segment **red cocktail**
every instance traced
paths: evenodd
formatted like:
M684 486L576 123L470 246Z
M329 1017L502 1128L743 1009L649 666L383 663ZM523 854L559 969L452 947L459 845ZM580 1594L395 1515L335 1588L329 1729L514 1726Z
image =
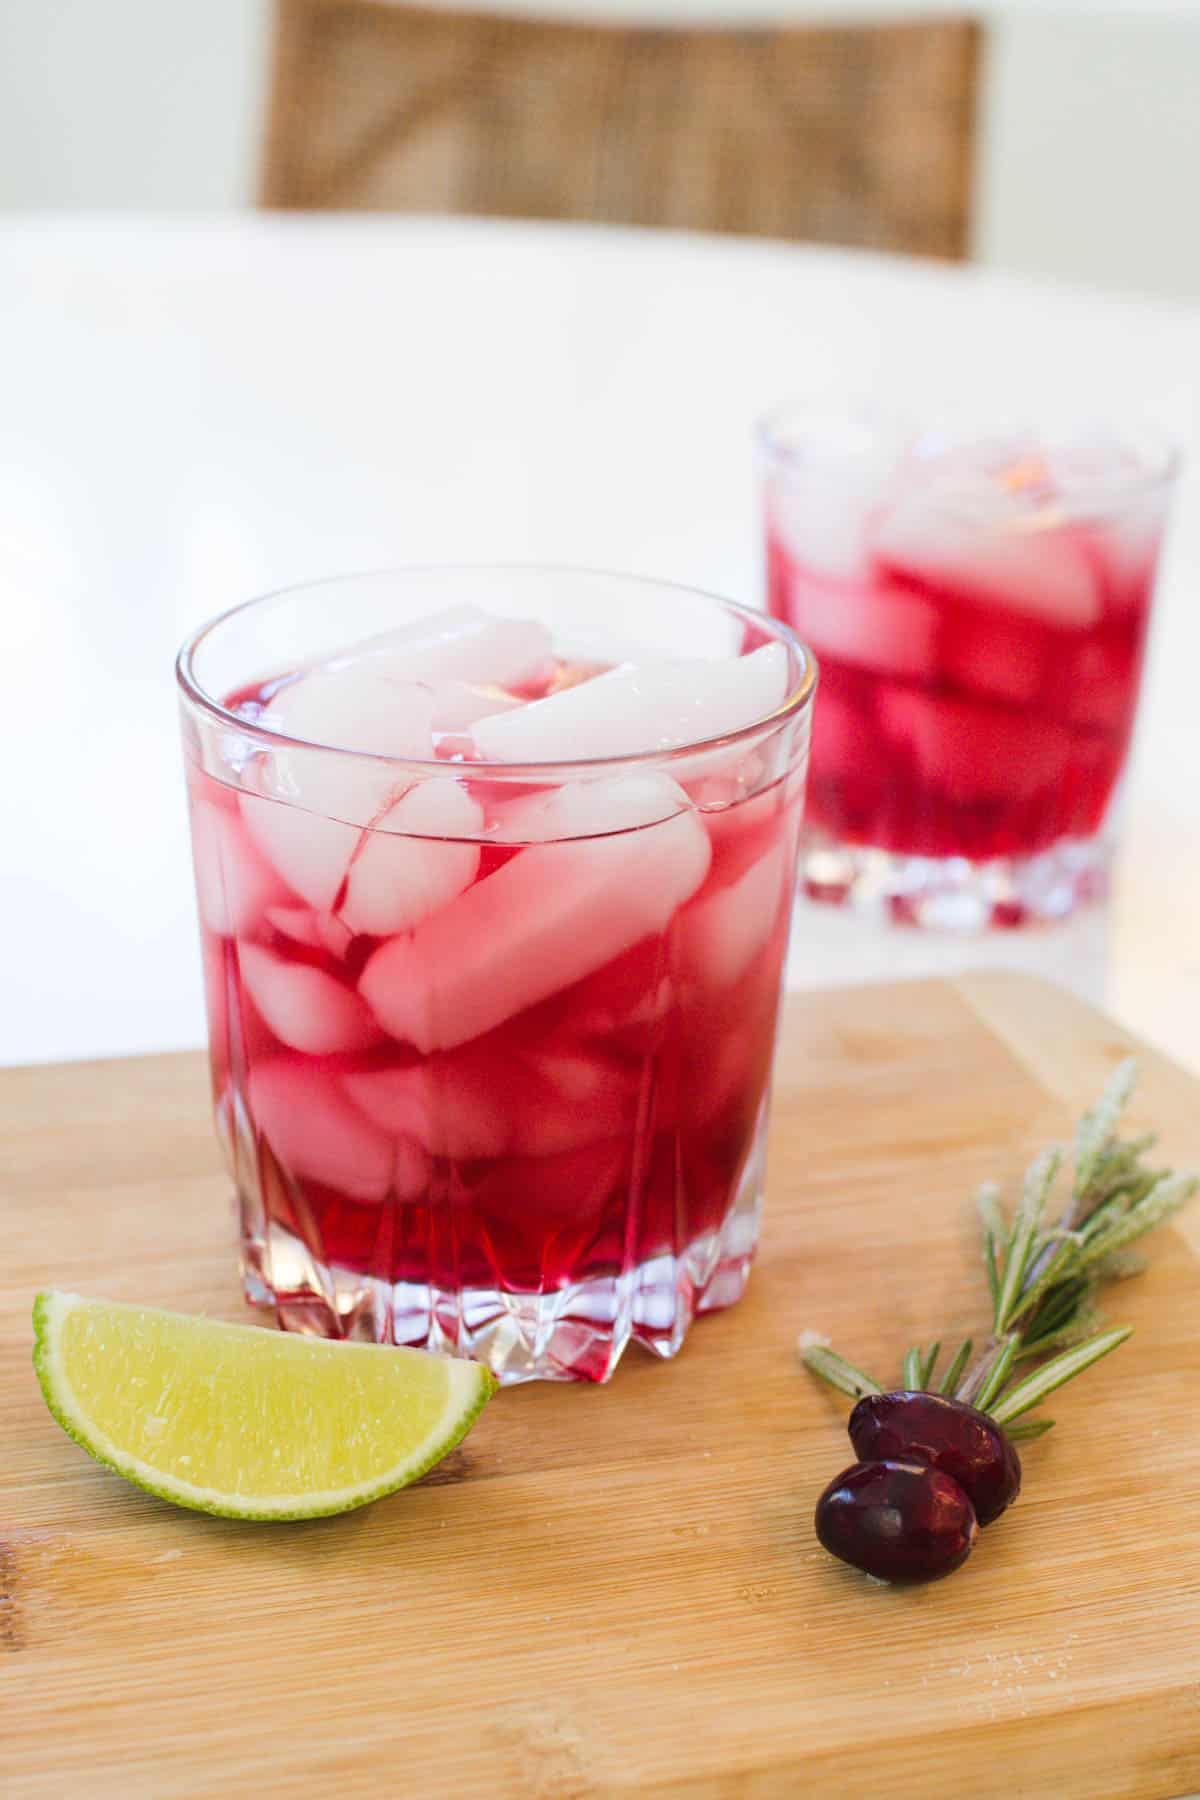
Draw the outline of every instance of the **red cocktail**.
M180 659L217 1120L241 1199L247 1290L291 1327L449 1349L486 1359L501 1377L606 1377L630 1337L665 1356L676 1351L695 1313L731 1303L743 1289L757 1233L766 1109L801 806L812 670L794 640L753 615L672 588L567 573L442 571L327 584L240 610L201 633Z
M876 425L783 418L766 428L769 605L814 647L822 670L821 706L814 733L803 876L809 894L826 899L882 899L899 918L938 924L1008 924L1061 915L1103 887L1105 825L1131 737L1173 461L1159 450L1080 437L1044 440L1025 434L972 443L886 432Z

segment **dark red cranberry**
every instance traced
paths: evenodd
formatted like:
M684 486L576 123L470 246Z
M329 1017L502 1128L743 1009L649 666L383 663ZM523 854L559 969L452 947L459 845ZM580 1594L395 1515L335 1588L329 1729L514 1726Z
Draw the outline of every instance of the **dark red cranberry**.
M969 1554L979 1527L969 1497L950 1476L923 1464L893 1461L870 1461L853 1464L832 1481L818 1501L814 1518L820 1543L835 1556L870 1575L889 1582L923 1582L944 1576L956 1570Z
M855 1452L861 1460L919 1461L950 1475L965 1491L972 1502L980 1527L993 1522L1016 1497L1020 1489L1021 1467L1017 1452L1001 1428L989 1416L964 1403L921 1390L866 1395L854 1407L847 1426Z

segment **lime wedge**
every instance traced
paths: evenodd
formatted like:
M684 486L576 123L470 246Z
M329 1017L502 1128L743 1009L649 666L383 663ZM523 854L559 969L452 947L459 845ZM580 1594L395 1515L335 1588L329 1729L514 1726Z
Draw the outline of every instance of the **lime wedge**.
M65 1431L96 1459L131 1482L179 1506L238 1519L298 1519L338 1513L372 1502L420 1478L461 1441L497 1386L480 1365L411 1349L322 1340L52 1291L36 1297L34 1366L49 1410Z

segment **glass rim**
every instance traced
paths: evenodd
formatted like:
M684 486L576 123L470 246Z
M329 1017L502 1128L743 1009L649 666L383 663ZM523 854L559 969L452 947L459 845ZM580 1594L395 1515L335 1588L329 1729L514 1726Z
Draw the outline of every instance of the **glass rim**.
M685 582L583 565L507 561L503 562L434 562L380 566L288 584L241 601L204 621L186 637L175 658L175 678L185 700L221 728L258 741L266 748L313 751L326 755L459 777L472 773L506 778L544 775L546 771L592 772L674 761L732 746L778 728L810 707L819 681L816 655L789 625L765 612ZM436 757L418 758L375 753L293 737L235 713L203 686L195 670L195 658L211 635L253 608L336 585L381 577L448 573L563 575L615 580L700 599L764 630L791 650L801 666L800 676L777 707L736 730L666 748L654 748L600 757L460 763Z
M983 410L974 426L965 413L947 410L924 417L901 406L837 404L799 396L775 405L756 419L752 432L757 449L782 467L801 465L802 447L790 445L782 428L787 421L809 419L815 424L862 425L876 435L889 424L907 432L907 445L943 436L947 448L966 448L991 442L1010 430L1034 431L1074 422L1108 434L1117 446L1149 445L1148 465L1118 482L1074 491L1041 518L1035 513L1022 520L996 521L1001 529L1048 530L1077 520L1104 516L1171 485L1179 475L1184 455L1183 446L1170 432L1145 415L1132 414L1119 424L1104 416L1051 409L1047 415L1026 417L1015 412ZM949 496L942 495L940 510L953 511Z

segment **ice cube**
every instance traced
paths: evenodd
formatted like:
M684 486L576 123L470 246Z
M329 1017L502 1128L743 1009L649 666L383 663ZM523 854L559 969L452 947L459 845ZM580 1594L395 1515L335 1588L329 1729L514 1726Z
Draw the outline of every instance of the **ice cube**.
M615 652L605 660L583 659L559 660L546 687L546 694L557 693L579 685L611 670L619 664L662 659L620 654Z
M719 660L683 659L614 670L506 714L480 720L473 730L476 747L486 760L515 762L590 759L667 749L734 732L772 713L786 698L789 662L782 643L768 644L744 657Z
M352 932L381 935L410 928L463 891L475 877L480 859L479 843L466 840L477 838L483 827L483 809L456 779L431 777L412 786L363 837L349 864L344 896L338 904L337 915Z
M781 783L775 783L760 792L701 814L713 845L714 862L711 878L712 885L728 885L737 879L772 846L779 832L782 811L790 797ZM826 697L822 695L820 704L824 706Z
M385 796L375 830L365 830L245 791L240 801L247 828L292 890L318 912L317 934L325 947L339 957L355 932L380 933L405 929L469 885L479 867L479 843L445 841L471 838L482 830L482 809L456 779L431 776Z
M935 697L881 684L878 693L879 716L885 733L912 754L923 778L934 788L959 803L1021 802L1063 778L1071 755L1071 733L1055 722L974 701Z
M323 913L329 913L342 889L365 826L384 818L394 802L412 787L412 773L399 763L374 760L374 754L355 756L295 747L274 751L246 767L239 804L250 837L294 893ZM427 688L413 688L419 700L419 714L409 711L390 738L397 756L410 753L419 741L419 759L432 757L432 717L435 699ZM364 713L362 739L372 737L370 713ZM338 703L350 693L347 688L338 695Z
M500 1071L476 1056L435 1057L401 1068L373 1070L344 1076L341 1083L348 1097L375 1125L392 1134L406 1135L421 1143L429 1154L462 1161L505 1154L511 1139L508 1068Z
M391 939L374 953L363 973L359 988L380 1022L394 1036L426 1052L461 1045L596 970L643 939L663 930L676 910L701 886L712 855L708 836L694 813L685 811L664 822L603 837L534 846L522 852L420 924L412 934Z
M712 753L712 763L707 755L699 759L700 768L689 759L686 769L679 771L680 782L696 806L706 814L723 811L743 801L763 785L766 773L766 763L762 756L740 746L723 754L723 760L717 761L719 753Z
M663 820L688 809L688 797L678 783L658 772L577 780L493 807L488 840L507 843L529 844L598 836L634 829Z
M320 668L287 687L269 704L260 722L269 728L332 749L283 748L262 759L257 769L261 791L327 818L364 827L380 816L398 787L407 786L413 776L385 758L424 760L432 759L434 694L427 686L378 678L359 665Z
M353 935L343 923L332 915L289 906L278 906L267 908L266 918L275 929L293 941L314 949L323 949L340 959L345 956Z
M871 519L878 506L880 491L887 477L887 465L882 462L858 475L845 466L828 472L817 468L801 471L777 481L769 501L770 524L791 557L808 567L843 581L855 581L869 574L870 562L867 543Z
M349 647L337 658L337 665L365 669L399 681L437 682L451 680L510 688L532 679L552 658L552 642L548 630L535 620L496 617L468 604L429 616Z
M519 1095L514 1132L517 1153L532 1156L552 1156L579 1149L590 1143L632 1135L637 1116L640 1084L636 1073L601 1054L547 1050L529 1054L524 1063L530 1077L527 1083L519 1071L515 1091Z
M736 742L714 750L693 752L672 762L672 773L696 804L703 807L733 804L764 785L772 769L777 769L785 755L781 732L777 730L770 738L752 740L758 747L752 749L747 742Z
M349 866L362 834L361 828L255 791L249 784L260 778L254 767L246 771L247 784L239 798L242 817L250 837L296 896L318 911L330 912L344 884Z
M796 567L791 573L789 588L789 616L796 631L821 656L903 678L926 678L935 669L940 609L936 603L896 587L884 577L856 585L833 583Z
M282 1168L293 1177L315 1180L358 1200L381 1200L392 1185L397 1153L393 1140L362 1115L321 1068L280 1059L255 1065L249 1076L250 1109L257 1135L266 1140Z
M511 710L523 703L522 699L498 687L455 680L444 680L429 686L433 701L432 726L436 733L463 733L479 719Z
M331 914L319 913L317 917L318 931L325 949L332 955L343 960L352 940L353 934L341 919Z
M432 755L432 725L435 703L434 691L414 678L385 677L366 660L323 665L290 682L275 695L258 722L266 728L309 743L381 757L424 760ZM298 766L302 769L336 768L336 760L311 758Z
M470 1046L402 1068L350 1074L341 1079L345 1094L381 1129L418 1141L431 1156L465 1160L512 1155L554 1155L632 1129L637 1109L638 1078L606 1056L567 1051L499 1055Z
M286 906L274 906L267 909L266 918L273 928L293 941L311 948L325 948L319 924L320 915L305 908Z
M326 668L311 673L282 691L266 710L262 721L270 728L363 753L352 755L298 745L275 750L246 767L240 804L247 831L290 889L313 907L328 913L341 889L363 828L385 813L397 791L411 785L412 775L401 766L375 757L432 758L433 694L416 684L398 684L374 678L355 667L339 671Z
M257 945L241 944L238 956L243 985L267 1026L282 1043L310 1055L324 1055L363 1050L381 1039L379 1029L361 997L322 969L277 956Z
M207 929L222 936L234 936L247 930L281 893L280 881L251 841L235 813L202 800L193 807L191 824L198 904L202 922Z
M998 494L988 506L957 506L953 494L937 489L905 496L877 522L872 550L881 566L949 598L998 608L1065 629L1086 629L1101 616L1102 599L1095 575L1072 534L1064 529L1037 525L1019 505L1006 505Z
M786 863L787 844L780 840L732 884L715 890L684 910L679 920L679 956L681 973L705 986L726 987L740 981L768 942L778 922L781 907L791 902L791 870Z

